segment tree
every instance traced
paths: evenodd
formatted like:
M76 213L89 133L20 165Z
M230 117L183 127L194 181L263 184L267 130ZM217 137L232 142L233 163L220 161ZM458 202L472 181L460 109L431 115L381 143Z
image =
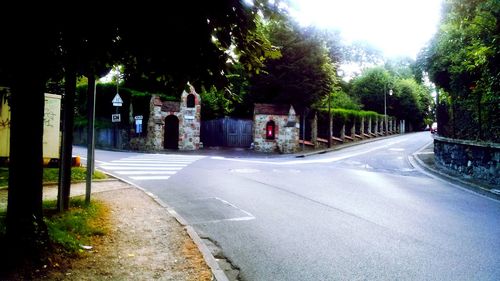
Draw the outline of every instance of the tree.
M328 51L313 29L300 29L292 23L287 21L277 21L269 23L268 32L272 44L280 48L282 56L278 59L268 61L260 75L253 76L250 80L251 87L248 99L249 103L259 102L282 103L292 104L299 113L310 107L331 92L336 79L335 68L329 57Z
M449 106L447 110L450 116L446 118L451 123L444 123L444 119L438 121L441 127L451 127L444 130L449 133L449 137L495 141L500 141L500 117L498 107L500 103L500 47L498 43L500 39L500 2L496 0L477 0L469 1L447 0L444 5L442 21L439 30L426 48L421 54L419 60L423 62L424 67L429 73L430 79L441 89L449 94Z
M359 99L360 102L363 106L363 110L374 111L380 113L384 113L384 93L387 94L389 89L393 87L393 79L387 70L381 67L375 67L366 70L362 74L351 81L351 91L352 95Z
M421 77L416 77L416 74L418 74L418 70L415 64L415 60L409 57L400 57L396 58L389 59L384 63L384 68L387 69L391 76L401 79L414 78L417 82L421 81ZM421 72L420 75L421 76Z
M2 42L0 52L0 82L11 89L11 142L9 180L9 192L7 216L7 236L12 241L10 245L20 253L37 251L46 242L43 238L45 233L42 215L42 148L44 93L45 85L49 78L60 77L65 70L69 100L74 89L74 73L81 73L91 78L102 75L116 63L121 62L126 66L131 82L141 85L139 77L149 82L156 81L155 86L162 91L173 85L185 85L186 81L201 82L213 78L215 83L223 72L231 49L235 49L241 62L249 68L258 69L265 59L270 47L255 34L255 18L258 13L271 14L271 5L264 1L255 1L252 7L236 0L228 0L215 3L186 1L172 4L167 7L146 3L109 10L104 8L95 11L91 8L81 8L78 15L70 13L62 6L52 12L41 13L36 17L27 13L19 14L11 13L0 20L0 35ZM136 21L136 15L148 12L148 20ZM92 20L79 21L74 18L92 15ZM120 12L120 16L116 21L109 16ZM25 110L29 101L29 115ZM65 132L73 129L65 125ZM73 109L65 107L66 113ZM19 140L27 140L27 145Z
M340 91L336 91L331 94L331 108L338 108L356 110L360 110L361 107L359 103L352 97L348 94L341 90ZM322 107L326 107L328 106L324 106Z
M351 81L351 95L357 97L362 105L364 110L374 111L383 114L384 112L384 97L386 101L387 114L407 121L412 128L416 130L424 128L426 120L430 118L430 111L432 104L432 98L430 94L430 89L423 85L418 83L409 73L411 73L411 64L408 64L407 69L403 68L399 71L409 78L394 77L389 71L381 67L377 67L368 69L359 76ZM393 89L393 96L389 95L389 89Z
M429 90L422 85L418 84L413 78L409 78L405 79L399 79L394 82L394 94L392 97L388 97L389 101L389 106L391 115L401 119L407 120L408 124L415 130L422 129L426 126L425 122L429 119L432 98Z
M0 23L0 36L3 41L0 52L0 82L4 85L10 87L10 107L11 111L9 181L7 216L7 237L10 241L8 245L17 251L9 253L22 257L35 254L44 248L47 235L42 213L42 147L44 108L44 93L45 83L55 70L57 61L55 56L58 38L56 33L52 31L56 28L48 22L35 20L36 24L29 25L15 21L4 22L4 17ZM18 29L8 29L4 27L17 25ZM15 260L17 256L8 256Z
M265 0L255 1L252 6L238 0L227 0L214 3L209 1L195 2L188 1L172 3L166 9L160 4L156 7L147 7L148 21L135 21L131 20L141 9L132 11L121 18L120 29L120 44L126 48L124 61L125 71L125 86L142 91L175 93L180 94L188 81L198 89L202 86L209 90L213 85L218 89L222 89L228 84L227 75L232 64L239 63L248 71L258 71L268 57L273 56L276 51L260 30L261 16L271 16L277 12L278 1L273 6Z

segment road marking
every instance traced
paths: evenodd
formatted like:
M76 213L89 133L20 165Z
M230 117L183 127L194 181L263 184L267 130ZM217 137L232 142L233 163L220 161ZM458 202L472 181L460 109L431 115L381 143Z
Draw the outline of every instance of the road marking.
M241 173L256 173L261 171L257 169L246 168L242 168L244 169L231 169L230 172Z
M152 166L148 167L142 167L126 166L128 167L117 166L101 165L100 167L105 169L108 170L180 170L185 167L156 167Z
M205 156L166 155L166 154L149 154L145 155L138 155L106 162L100 162L103 164L99 164L99 168L106 170L111 173L113 173L127 177L132 180L139 180L143 181L150 180L167 180L178 172L192 163L205 157Z
M170 178L170 176L132 176L129 178L136 180L165 180Z
M200 198L184 201L179 201L172 203L179 206L174 209L177 209L177 213L184 213L183 217L184 219L189 218L186 222L191 225L213 223L226 222L230 221L234 222L239 221L246 221L256 219L256 217L249 212L242 209L229 202L218 197L209 197L205 198ZM232 217L224 217L228 212L236 215ZM207 205L203 203L209 203L212 202L216 204L216 205L211 204ZM205 214L210 217L203 218ZM234 214L234 210L238 212Z
M189 164L193 161L182 160L170 161L150 160L146 160L140 159L142 160L114 160L108 163L114 163L112 164L119 163L138 164L144 163L149 164L165 164L172 163L185 164Z
M118 171L117 174L124 175L144 175L148 174L152 175L157 174L155 175L165 174L169 174L171 175L176 173L178 171Z
M260 164L283 165L296 165L309 164L326 163L330 163L357 156L369 153L378 150L387 148L395 144L407 141L407 139L400 139L402 140L394 141L390 142L384 145L378 146L365 150L355 152L342 156L329 158L309 160L297 160L278 162L267 161L257 160L253 160L237 159L221 157L219 156L211 157L211 159L218 160L240 162Z
M184 167L188 165L186 164L175 164L177 163L170 164L166 164L148 163L149 164L141 163L134 164L130 163L131 164L125 163L112 163L108 164L101 165L103 166L114 166L112 167L124 166L137 167L144 166L151 167L151 166L158 167Z

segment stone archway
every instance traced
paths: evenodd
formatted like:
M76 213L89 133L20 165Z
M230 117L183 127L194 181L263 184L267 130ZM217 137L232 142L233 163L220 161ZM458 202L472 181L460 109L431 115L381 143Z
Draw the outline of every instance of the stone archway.
M173 115L170 115L165 118L164 146L165 149L178 149L179 139L179 120L177 116Z

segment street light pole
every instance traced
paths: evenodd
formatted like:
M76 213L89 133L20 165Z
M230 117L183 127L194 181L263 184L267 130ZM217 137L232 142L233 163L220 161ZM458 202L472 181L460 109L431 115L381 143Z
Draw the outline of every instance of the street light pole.
M386 91L384 91L384 111L385 127L385 135L388 135L388 119L387 114L386 97ZM393 92L391 88L389 91L389 94L391 97Z
M331 148L332 144L332 123L331 106L331 93L329 93L328 100L328 116L329 120L328 121L328 148Z

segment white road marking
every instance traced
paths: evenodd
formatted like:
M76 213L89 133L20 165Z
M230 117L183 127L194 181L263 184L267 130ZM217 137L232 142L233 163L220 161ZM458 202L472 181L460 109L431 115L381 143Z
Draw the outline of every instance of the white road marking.
M137 167L131 166L127 167L117 166L101 165L100 167L109 170L180 170L184 167L153 167L155 166L147 167Z
M110 162L100 162L103 164L99 164L99 168L105 169L110 172L125 176L133 180L166 180L176 173L195 161L204 158L204 156L183 156L175 155L153 154L146 155L141 155L109 161Z
M124 175L144 175L148 174L152 175L157 174L155 175L164 174L169 174L171 175L176 173L178 171L118 171L117 174Z
M256 173L261 171L257 169L246 168L243 168L241 169L231 169L230 172L241 173Z
M329 158L309 160L297 160L278 162L267 161L257 160L252 160L238 159L219 157L220 156L211 157L211 159L229 161L251 163L261 164L284 165L300 165L305 164L326 163L330 163L357 156L369 153L378 150L382 149L387 148L395 144L406 141L408 139L399 139L401 140L389 142L385 145L378 146L368 149L355 152L342 156Z
M114 160L108 163L119 164L189 164L194 161L159 161L141 160Z
M125 166L138 167L142 166L161 167L184 167L188 165L186 164L174 164L176 163L170 164L165 164L147 163L149 164L142 163L132 164L134 163L127 164L129 163L109 163L101 166L112 166L116 167L121 166Z
M132 176L129 178L136 180L165 180L170 178L170 176Z

